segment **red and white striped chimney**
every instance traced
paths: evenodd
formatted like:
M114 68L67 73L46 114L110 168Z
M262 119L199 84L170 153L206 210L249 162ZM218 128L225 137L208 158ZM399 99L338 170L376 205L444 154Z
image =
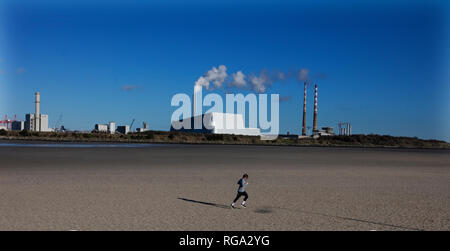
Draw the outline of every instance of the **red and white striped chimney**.
M314 110L313 127L313 132L317 132L318 131L317 128L317 85L315 85L315 89L314 104Z
M302 131L302 135L306 135L306 103L307 87L307 83L305 80L304 85L304 96L303 113L303 118Z

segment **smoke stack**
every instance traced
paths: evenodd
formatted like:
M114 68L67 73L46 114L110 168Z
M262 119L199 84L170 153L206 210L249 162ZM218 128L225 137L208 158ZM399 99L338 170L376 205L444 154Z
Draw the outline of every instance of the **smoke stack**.
M41 93L37 92L35 94L35 123L34 127L35 131L39 131L41 130L40 123L40 94Z
M193 103L193 107L192 114L193 117L201 114L201 111L196 111L199 109L201 109L201 103L200 104L197 104L198 100L199 102L199 98L200 98L200 102L201 102L202 96L202 86L200 85L194 85ZM200 107L197 106L200 105Z
M201 129L202 127L203 120L202 119L202 86L200 85L194 85L193 104L192 118L194 118L193 121L193 125L191 123L191 126L195 129Z
M314 106L314 110L313 127L313 132L317 132L318 131L317 128L317 85L315 85L315 89Z
M306 136L306 103L307 87L307 83L305 80L304 85L304 96L303 113L303 118L302 131L302 135Z

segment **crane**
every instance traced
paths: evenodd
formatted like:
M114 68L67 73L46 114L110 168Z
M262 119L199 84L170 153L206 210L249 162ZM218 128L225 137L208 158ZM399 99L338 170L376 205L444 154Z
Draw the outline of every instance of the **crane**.
M54 131L58 131L58 127L59 125L62 121L62 116L63 116L61 113L55 125L54 130Z
M130 125L130 132L132 132L132 127L135 120L134 117Z
M12 126L12 123L16 121L18 120L16 120L17 118L17 114L16 116L15 114L13 119L8 119L8 117L6 114L3 120L0 120L0 124L2 124L7 128L5 129L10 130Z

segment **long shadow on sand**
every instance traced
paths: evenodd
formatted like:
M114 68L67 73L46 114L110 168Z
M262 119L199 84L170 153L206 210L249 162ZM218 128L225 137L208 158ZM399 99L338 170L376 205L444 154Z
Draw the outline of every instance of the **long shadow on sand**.
M212 206L225 209L230 209L230 206L225 205L221 204L212 203L210 202L206 202L194 200L183 198L178 198L178 199L189 202L201 204L206 205Z
M294 210L285 208L277 207L263 207L265 208L260 208L255 210L254 212L256 213L267 214L265 213L270 213L273 211L270 209L279 209L283 210L296 212L301 213L321 216L345 220L354 221L372 224L385 226L402 229L406 230L423 231L423 229L413 228L415 227L408 227L391 224L373 221L361 219L331 215L322 213L300 210ZM194 200L183 198L178 198L178 199L189 202L195 203L212 206L225 209L230 209L230 206L208 202Z
M302 213L307 214L315 215L332 218L359 222L372 224L377 225L385 226L389 227L402 229L412 231L425 231L422 229L415 228L413 227L409 227L397 225L386 223L379 222L368 220L353 218L349 217L345 217L333 215L331 215L323 213L314 212L301 210L294 210L286 208L276 207L272 207L272 208Z

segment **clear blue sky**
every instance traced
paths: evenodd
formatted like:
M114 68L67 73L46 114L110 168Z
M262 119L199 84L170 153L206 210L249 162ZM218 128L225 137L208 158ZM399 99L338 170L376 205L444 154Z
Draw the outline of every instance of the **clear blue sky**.
M287 72L307 68L312 76L320 76L312 80L319 85L319 126L337 126L338 121L352 122L353 133L370 133L450 140L450 36L449 5L445 1L388 1L360 4L356 1L340 1L339 5L329 1L246 1L192 1L161 1L144 4L137 1L106 1L90 5L87 1L39 1L3 1L0 5L0 116L17 114L20 119L24 119L24 114L34 111L34 92L41 91L41 112L50 115L50 127L63 113L63 123L68 129L91 130L95 123L115 121L119 124L129 124L134 117L138 126L146 120L152 129L169 130L170 118L175 108L170 106L171 97L178 92L191 93L196 79L214 66L225 65L229 75L239 70L248 75L263 70ZM280 132L300 133L301 127L302 86L292 77L283 82L275 83L267 91L289 99L280 104ZM312 124L313 89L308 92L308 124ZM131 90L122 90L126 86L138 86Z

